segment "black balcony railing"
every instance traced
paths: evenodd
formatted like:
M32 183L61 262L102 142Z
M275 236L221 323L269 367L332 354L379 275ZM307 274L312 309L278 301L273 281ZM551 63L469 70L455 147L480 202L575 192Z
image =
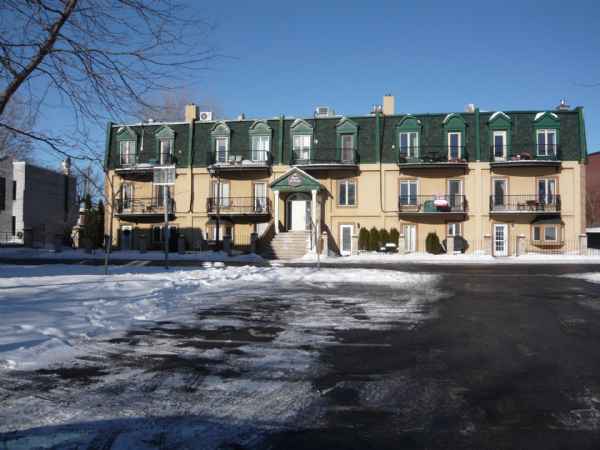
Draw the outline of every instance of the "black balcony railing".
M464 195L449 194L451 195L399 195L399 211L404 213L408 212L413 213L421 213L425 214L430 213L464 213L467 209L467 202Z
M207 200L207 210L209 214L217 214L217 213L225 215L232 214L261 215L266 215L271 213L271 200L265 197L221 197L220 199L217 197L209 197Z
M250 150L242 152L237 152L233 153L228 151L219 151L213 152L210 156L210 165L217 165L220 167L233 167L256 166L262 166L269 167L272 163L272 155L270 151L262 150Z
M311 149L296 149L292 150L292 155L290 165L311 166L328 165L353 166L359 163L359 154L357 150L348 148L344 149L332 148L315 148Z
M398 154L398 164L422 165L435 164L466 164L468 160L465 145L455 146L442 145L444 146L422 146L400 147Z
M124 199L118 198L116 201L116 210L118 215L159 215L165 213L165 204L162 198L144 198ZM173 199L168 199L166 205L167 213L173 214L175 210L175 203Z
M120 165L122 169L148 170L152 170L153 167L159 165L169 165L176 164L176 158L171 153L165 152L161 152L156 157L148 159L144 161L141 160L138 155L132 154L121 154L120 159Z
M545 145L539 144L530 148L517 148L513 146L502 146L492 145L490 148L490 161L495 162L511 162L560 161L560 146L553 144L547 144Z
M533 195L490 195L489 206L491 212L544 213L553 213L560 212L561 208L561 199L559 194L546 194L545 196Z

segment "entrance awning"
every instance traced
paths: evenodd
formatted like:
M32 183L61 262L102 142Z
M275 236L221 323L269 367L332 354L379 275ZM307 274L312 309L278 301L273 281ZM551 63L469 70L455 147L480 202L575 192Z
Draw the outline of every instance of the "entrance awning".
M314 190L321 190L322 186L318 180L302 170L296 167L290 169L281 176L272 182L270 186L272 191L287 192L310 192Z

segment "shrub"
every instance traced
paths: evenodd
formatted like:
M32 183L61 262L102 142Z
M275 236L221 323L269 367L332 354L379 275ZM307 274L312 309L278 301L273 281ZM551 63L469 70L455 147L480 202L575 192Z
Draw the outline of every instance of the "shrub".
M396 228L392 228L390 231L390 241L396 245L396 247L398 246L399 242L399 232Z
M435 254L441 254L443 253L443 249L440 243L440 242L439 238L435 232L434 232L427 234L426 243L426 250L428 253Z
M359 232L358 244L359 250L368 250L369 248L369 232L367 228L361 227L360 231Z
M385 229L381 229L380 232L380 237L381 245L384 246L391 241L389 232Z
M378 229L374 227L370 229L369 236L369 250L372 251L377 251L379 248L379 244L380 238Z

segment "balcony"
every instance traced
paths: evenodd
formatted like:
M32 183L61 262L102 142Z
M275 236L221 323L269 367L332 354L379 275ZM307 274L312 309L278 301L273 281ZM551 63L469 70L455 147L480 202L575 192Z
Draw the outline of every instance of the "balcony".
M498 195L500 196L490 195L489 206L491 213L508 213L512 214L516 213L527 214L553 214L560 213L561 209L561 200L560 195L548 195L544 198L537 195Z
M209 197L207 200L207 211L209 215L234 216L267 216L271 214L271 200L267 198L249 197L222 197L220 200L216 197Z
M176 164L176 159L171 153L161 153L157 159L152 159L141 162L138 155L126 154L120 156L119 167L115 168L115 172L124 178L141 179L151 179L152 177L154 167L159 166L172 165Z
M422 215L439 216L443 215L448 216L465 216L467 209L467 201L464 195L399 195L399 213L403 215Z
M272 164L272 155L270 151L256 150L251 150L245 152L233 154L233 153L219 151L213 152L210 156L210 168L230 171L251 170L269 170Z
M398 163L401 168L410 169L447 168L454 168L465 169L469 166L466 156L465 146L454 146L451 153L448 146L420 146L418 147L401 147L399 152ZM460 157L449 158L449 154L460 155Z
M175 202L171 199L167 200L166 209L162 198L145 198L125 199L118 198L115 205L116 215L120 217L139 220L142 219L159 219L164 217L165 209L169 216L173 216L175 211Z
M532 151L528 149L519 151L511 146L490 146L490 163L493 168L524 167L561 167L560 153L560 149L558 145L551 144L543 145L539 144L531 149Z
M353 149L323 148L315 148L317 149L293 150L290 165L309 170L346 169L357 169L359 162L359 154L357 150Z

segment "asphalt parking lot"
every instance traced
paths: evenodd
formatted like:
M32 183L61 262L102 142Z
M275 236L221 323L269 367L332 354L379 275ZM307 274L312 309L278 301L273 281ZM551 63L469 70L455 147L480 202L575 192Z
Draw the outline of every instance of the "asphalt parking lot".
M307 284L294 290L273 289L270 295L233 292L231 301L218 307L199 308L195 326L166 322L131 330L120 337L93 343L95 351L69 365L30 372L20 371L5 372L0 379L0 448L165 449L169 448L264 449L600 449L600 285L561 276L565 272L594 271L594 267L560 266L432 266L414 269L434 273L436 281L405 292L384 286L352 287ZM80 421L81 410L95 410L95 421ZM42 423L33 417L47 417Z

